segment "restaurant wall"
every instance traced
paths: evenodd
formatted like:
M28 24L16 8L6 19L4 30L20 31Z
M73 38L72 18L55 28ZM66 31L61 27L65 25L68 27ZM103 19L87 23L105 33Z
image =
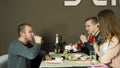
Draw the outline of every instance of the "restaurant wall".
M78 41L81 33L85 33L86 34L84 23L84 20L88 17L93 16L97 16L97 13L102 10L107 9L112 9L115 13L118 19L118 22L120 22L120 0L103 0L106 1L107 1L107 5L98 5L94 4L93 0L74 0L74 2L80 1L79 3L73 6L65 6L64 3L67 0L1 0L0 3L0 55L8 53L8 50L10 42L17 38L17 26L21 23L30 23L33 27L35 33L43 37L44 41L43 46L42 44L42 49L48 51L46 52L52 51L52 46L54 45L55 39L55 34L57 33L63 37L63 41L64 40L68 43L74 43ZM111 5L113 1L116 1L115 5Z

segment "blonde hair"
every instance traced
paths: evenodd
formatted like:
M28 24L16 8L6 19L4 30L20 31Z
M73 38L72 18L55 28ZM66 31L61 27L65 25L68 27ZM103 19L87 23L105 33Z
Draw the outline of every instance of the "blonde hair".
M116 21L116 19L115 15L113 11L109 9L105 9L107 10L104 10L98 13L98 20L100 25L100 29L102 37L102 41L101 44L105 42L107 41L105 40L109 40L114 36L115 36L119 39L117 40L120 40L120 29Z

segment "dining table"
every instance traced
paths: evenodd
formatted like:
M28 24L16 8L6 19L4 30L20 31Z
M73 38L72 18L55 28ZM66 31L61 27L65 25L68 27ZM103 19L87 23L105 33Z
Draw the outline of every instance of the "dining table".
M50 55L52 59L53 60L45 61L47 60L42 60L41 64L40 64L39 68L92 68L93 65L95 67L96 66L96 68L98 67L99 68L101 67L99 66L103 66L105 65L96 60L93 64L93 62L91 62L91 60L90 56L85 54L86 53L71 53L67 54L67 56L67 58L65 57L66 55L65 55L62 53L50 53ZM72 56L77 56L75 58Z

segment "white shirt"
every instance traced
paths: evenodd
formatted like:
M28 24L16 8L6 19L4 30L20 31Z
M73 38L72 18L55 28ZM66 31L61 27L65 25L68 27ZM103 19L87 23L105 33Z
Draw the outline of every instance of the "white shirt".
M100 48L100 56L103 56L107 50L109 45L109 41L107 41L101 45Z

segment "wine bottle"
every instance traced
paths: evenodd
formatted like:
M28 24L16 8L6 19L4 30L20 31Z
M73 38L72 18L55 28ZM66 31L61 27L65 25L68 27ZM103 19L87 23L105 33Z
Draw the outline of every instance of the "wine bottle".
M55 53L59 53L60 51L59 40L59 36L60 35L56 34L56 38L55 45L55 50L54 48Z

